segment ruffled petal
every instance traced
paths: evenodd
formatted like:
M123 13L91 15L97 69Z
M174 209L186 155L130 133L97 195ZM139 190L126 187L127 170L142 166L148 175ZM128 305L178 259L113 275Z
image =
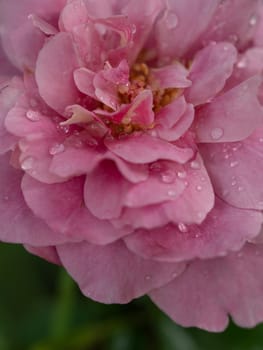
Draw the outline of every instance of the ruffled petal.
M57 247L58 253L63 265L76 281L84 294L94 300L106 303L127 303L133 299L143 295L151 290L168 282L182 272L184 268L184 264L173 264L156 262L140 258L129 251L121 241L105 246L98 246L82 242L78 244L70 244L62 245Z
M186 327L195 326L210 331L217 332L222 331L228 326L228 313L236 323L243 327L253 327L263 320L263 301L262 297L263 291L262 267L263 263L263 249L262 245L248 245L239 252L230 254L222 258L207 260L198 260L190 264L183 274L176 278L170 283L161 288L151 292L150 295L153 301L176 322Z
M259 86L261 82L261 77L256 76L249 79L223 94L217 97L209 104L205 106L198 111L195 125L197 137L199 142L213 142L217 143L238 141L243 140L249 136L254 130L262 124L263 120L263 108L260 104L257 97Z
M234 46L228 43L219 43L217 44L211 44L198 52L194 59L190 69L189 79L192 81L192 85L186 92L187 100L196 105L208 102L212 98L219 92L221 91L224 86L226 81L232 73L234 64L237 58L237 52Z
M259 233L263 219L262 213L255 211L241 210L228 205L221 200L217 199L215 206L208 215L201 225L186 225L180 222L177 226L171 225L154 229L150 231L142 230L138 230L125 238L125 242L129 249L143 257L157 260L170 262L183 261L198 258L204 259L224 255L230 251L236 251L240 249L246 241L255 238Z
M263 210L263 186L262 182L263 162L263 127L257 130L248 138L242 142L233 143L229 144L225 143L221 144L207 144L200 147L207 168L215 189L217 195L230 204L240 208L256 209Z
M59 33L47 42L40 52L38 56L36 67L36 79L40 95L49 106L62 114L67 106L75 103L78 99L79 93L74 83L73 76L73 72L78 66L78 62L70 35L66 33Z
M6 242L28 244L36 246L53 245L67 242L68 238L60 234L56 231L51 230L41 219L37 218L27 206L24 200L20 187L22 175L22 172L13 168L9 163L9 154L0 157L0 207L0 240Z
M28 205L32 210L36 216L42 219L54 230L62 233L67 241L77 241L86 240L93 243L100 244L107 244L129 233L127 230L116 230L108 221L96 219L83 204L83 194L84 178L75 178L62 184L57 184L47 185L37 181L28 176L24 176L22 184L22 188L25 199Z

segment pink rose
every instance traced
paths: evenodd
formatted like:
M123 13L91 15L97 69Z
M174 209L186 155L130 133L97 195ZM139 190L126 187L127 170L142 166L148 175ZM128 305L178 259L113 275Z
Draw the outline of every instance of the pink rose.
M261 2L254 0L154 0L150 1L124 0L0 0L1 47L0 56L0 165L0 239L6 242L21 243L31 252L62 266L69 272L86 296L104 303L124 303L146 294L177 323L186 326L194 326L213 331L221 331L227 326L229 314L239 326L252 327L263 320L263 248L260 234L263 204L263 90L262 80L263 62L263 27Z

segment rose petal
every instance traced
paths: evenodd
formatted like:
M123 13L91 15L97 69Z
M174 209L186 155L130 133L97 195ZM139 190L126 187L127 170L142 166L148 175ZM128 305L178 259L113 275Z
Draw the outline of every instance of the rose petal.
M146 260L139 257L130 252L120 240L119 242L104 246L98 246L86 243L61 245L57 247L59 256L64 266L76 281L84 294L94 300L106 303L125 303L146 293L154 288L162 285L168 282L182 272L184 268L184 264L157 263L150 260Z
M188 327L193 326L215 332L223 331L228 324L228 313L237 324L243 327L253 327L263 320L263 303L262 299L263 287L263 283L261 275L263 260L263 246L248 245L238 253L233 253L222 258L207 260L198 260L190 264L183 274L175 279L167 285L150 293L152 300L165 312L174 320L181 325Z

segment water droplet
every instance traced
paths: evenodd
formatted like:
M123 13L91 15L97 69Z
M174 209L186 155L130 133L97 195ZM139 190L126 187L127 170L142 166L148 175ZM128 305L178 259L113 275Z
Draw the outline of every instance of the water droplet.
M149 167L151 171L158 173L162 170L162 166L159 162L155 162L151 164L150 165Z
M193 169L200 169L200 163L196 160L195 160L190 163L190 167Z
M253 14L255 15L252 15L249 21L249 25L253 27L254 26L257 24L257 15Z
M230 164L231 169L232 168L236 167L239 163L238 161L232 161Z
M177 174L178 177L182 179L187 177L185 176L187 175L185 171L178 171Z
M183 223L179 223L178 225L178 229L182 232L184 233L188 232L188 230L187 226Z
M229 50L229 46L228 45L224 45L223 48L224 51L228 51Z
M217 140L221 138L223 136L223 132L224 133L222 128L214 128L213 130L212 128L211 135L211 136L213 140Z
M145 280L149 281L150 279L151 281L152 276L150 275L146 275L145 278Z
M263 143L263 137L258 140L260 141L258 142Z
M151 133L151 136L156 137L157 137L157 131L155 130L153 130L149 133Z
M8 195L4 195L3 198L3 199L6 203L9 199L9 196Z
M25 171L30 170L33 168L34 162L35 161L33 157L28 157L24 159L21 164L21 168Z
M168 14L167 12L166 20L166 24L168 28L168 29L172 29L176 27L178 22L178 18L177 17L174 13L170 12Z
M40 116L38 112L37 111L29 110L26 113L27 120L28 119L31 121L38 121L40 120Z
M162 182L167 183L173 183L175 178L175 175L173 171L169 170L166 171L161 174L161 178Z
M242 69L246 68L247 64L247 60L244 58L243 58L239 60L237 64L237 67L240 69Z
M228 153L224 155L224 159L229 159L230 155Z
M51 147L50 147L49 151L50 155L56 155L61 153L64 152L65 148L65 146L63 144L57 143L55 144Z
M196 185L196 190L199 191L203 190L202 189L202 186L198 185L197 187Z
M177 192L173 190L169 190L167 193L169 197L175 197L177 194Z
M244 187L240 186L238 188L239 193L240 191L241 193L244 189Z
M231 183L232 186L235 186L237 183L234 179Z

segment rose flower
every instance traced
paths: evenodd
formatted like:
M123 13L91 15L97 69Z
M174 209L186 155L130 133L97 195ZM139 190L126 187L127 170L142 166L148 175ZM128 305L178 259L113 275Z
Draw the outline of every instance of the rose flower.
M261 2L256 0L154 0L150 1L124 0L0 0L0 31L1 35L0 70L0 241L23 244L27 250L65 268L88 298L105 303L126 303L145 294L176 322L184 326L194 326L213 331L222 331L228 325L228 314L239 326L252 327L263 320L263 250L261 232L263 201L263 88L262 81L263 59L263 31Z

